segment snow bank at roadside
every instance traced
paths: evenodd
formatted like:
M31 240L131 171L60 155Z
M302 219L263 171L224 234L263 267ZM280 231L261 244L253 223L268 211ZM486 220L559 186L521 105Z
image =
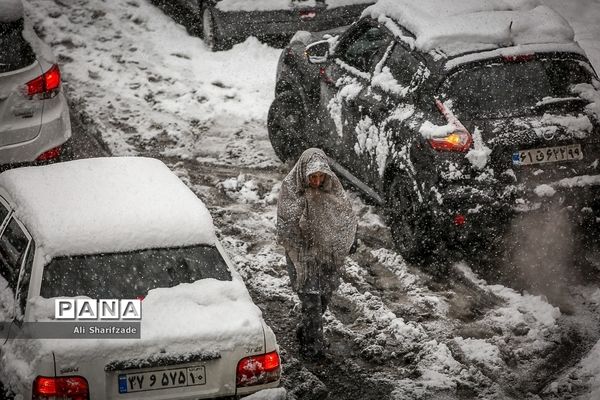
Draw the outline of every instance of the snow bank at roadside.
M251 38L226 52L211 53L199 38L190 36L183 27L145 0L126 1L110 0L99 2L84 0L57 2L50 0L30 0L25 2L26 12L59 57L65 86L72 103L85 102L86 117L92 118L114 155L136 154L143 148L154 148L157 153L225 164L240 164L258 161L269 167L278 163L262 130L274 92L276 66L280 51ZM252 149L253 156L239 156L243 148ZM240 135L240 125L256 129L247 129Z
M244 11L248 12L255 11L266 11L287 10L295 8L315 7L319 3L315 0L254 0L250 1L246 0L221 0L216 7L221 11L227 12L238 11ZM328 8L334 8L352 5L373 3L376 0L325 0L325 2L328 6Z

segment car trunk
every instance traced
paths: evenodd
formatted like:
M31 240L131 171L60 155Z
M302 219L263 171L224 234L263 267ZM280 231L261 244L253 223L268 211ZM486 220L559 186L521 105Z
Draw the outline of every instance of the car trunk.
M574 85L590 83L597 78L587 61L576 55L564 54L546 55L527 55L489 60L460 67L451 73L441 89L442 99L474 137L475 150L482 145L491 150L485 166L493 168L495 178L507 185L517 185L527 193L534 190L544 183L558 188L560 179L599 174L598 161L600 154L600 127L597 120L585 107L590 103L573 92Z
M598 159L600 155L600 127L583 113L561 113L561 115L545 114L541 116L479 120L469 121L465 124L472 132L476 131L480 133L484 142L492 151L488 160L488 166L492 167L497 177L513 173L517 183L533 186L544 183L551 183L562 179L580 175L599 174Z
M63 375L79 375L87 379L93 398L110 399L151 399L170 398L195 399L236 394L236 368L240 360L249 356L265 354L267 350L261 312L253 303L243 282L233 274L216 246L200 244L184 247L150 249L121 253L107 253L67 257L57 257L45 266L40 293L43 299L31 315L51 317L55 298L85 296L101 299L141 299L139 339L107 339L87 336L89 329L77 340L48 342L44 347L56 354L56 371L65 371Z
M16 144L30 140L36 137L41 129L43 106L43 101L31 99L27 96L27 83L41 75L42 71L30 45L22 36L23 20L0 24L0 147Z
M199 305L194 315L185 316L186 312L172 310L170 315L165 315L166 308L145 305L141 328L141 339L89 339L71 340L69 344L55 342L53 348L58 376L82 376L87 380L93 398L112 399L161 399L166 398L199 399L220 396L234 396L236 392L236 367L239 361L248 356L265 353L265 338L261 320L251 304L242 306L236 301L221 305ZM234 317L240 315L247 316L243 318ZM202 327L202 320L208 325ZM223 323L214 323L220 319ZM159 313L165 317L158 318Z

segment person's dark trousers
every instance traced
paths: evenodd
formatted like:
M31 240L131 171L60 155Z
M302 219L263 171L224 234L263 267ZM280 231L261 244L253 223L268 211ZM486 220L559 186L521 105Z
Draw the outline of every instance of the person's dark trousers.
M332 268L326 265L320 265L319 268L311 268L318 273L308 275L306 282L299 288L298 295L302 306L301 310L302 314L301 320L297 332L297 336L300 346L300 352L305 355L310 356L318 356L322 354L325 347L323 333L322 314L326 311L332 295L339 282L339 278ZM287 267L291 282L293 287L296 287L296 271L291 259L287 258Z

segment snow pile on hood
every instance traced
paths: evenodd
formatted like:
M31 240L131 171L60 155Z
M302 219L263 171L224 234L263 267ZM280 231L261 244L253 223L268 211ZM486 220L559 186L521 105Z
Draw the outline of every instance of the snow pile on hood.
M423 51L438 49L450 55L463 53L470 50L480 50L536 43L568 43L573 41L574 37L573 29L565 19L553 10L534 1L502 0L482 1L470 0L458 2L450 2L442 0L424 0L417 2L406 0L380 0L378 3L366 9L362 15L368 15L375 19L384 18L392 18L416 35L416 47Z
M21 0L2 0L0 3L0 23L6 23L14 21L23 18L23 5Z
M144 158L125 158L85 159L45 166L20 168L4 172L0 176L0 186L7 190L15 208L15 215L29 228L38 249L49 259L56 256L119 252L142 249L216 243L216 238L211 216L204 205L187 186L159 160Z

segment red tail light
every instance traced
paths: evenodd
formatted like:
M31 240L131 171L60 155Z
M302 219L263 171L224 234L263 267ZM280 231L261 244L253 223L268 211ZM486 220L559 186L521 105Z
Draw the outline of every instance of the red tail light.
M454 217L453 221L456 226L461 226L465 224L466 222L466 218L464 215L460 214L456 214Z
M277 352L273 352L262 355L247 357L239 361L237 368L236 381L237 387L243 387L264 384L277 381L280 377L280 359Z
M87 380L84 378L79 376L61 377L47 377L39 376L34 380L33 387L32 400L49 400L58 398L66 400L89 400L89 389Z
M61 74L58 65L53 65L47 72L27 83L27 93L29 96L40 95L43 99L54 97L58 92L61 82Z
M502 57L503 61L508 62L524 62L531 61L535 59L535 54L524 54L522 55L506 55Z
M455 127L455 131L443 137L430 138L429 142L434 150L443 151L464 152L468 151L473 142L471 134L467 130L451 111L440 101L436 99L436 105L438 109L446 119L448 123Z
M46 151L40 155L36 158L36 161L45 161L49 160L54 159L60 156L61 152L61 147L59 146Z

